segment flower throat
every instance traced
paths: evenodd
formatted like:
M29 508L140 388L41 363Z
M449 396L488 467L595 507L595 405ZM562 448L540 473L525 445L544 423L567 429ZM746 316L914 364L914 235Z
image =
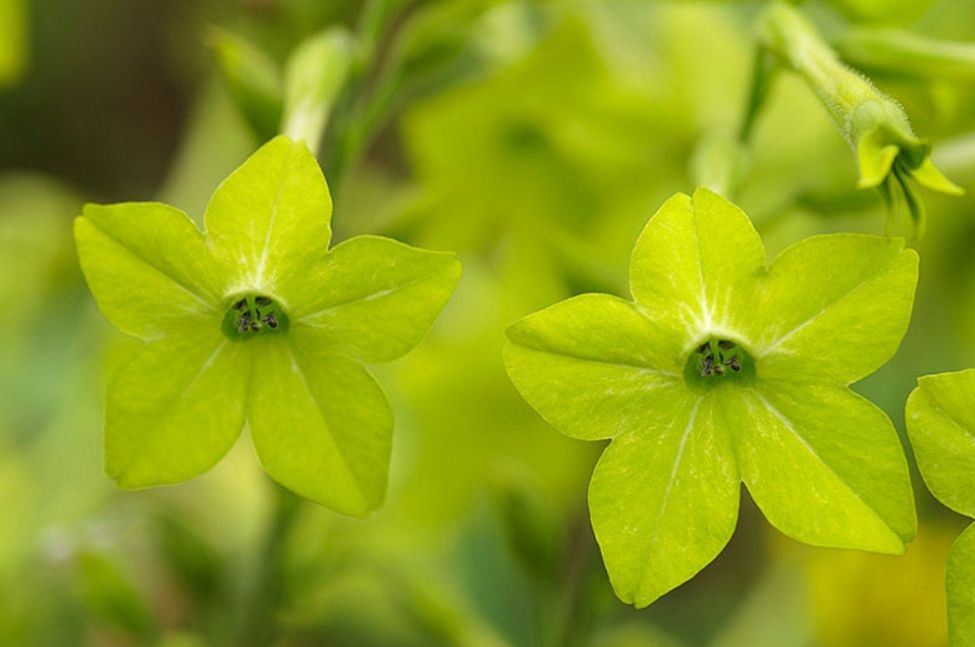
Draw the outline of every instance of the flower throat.
M222 330L225 336L232 341L243 341L258 336L271 333L287 331L289 321L287 315L272 298L262 295L246 295L233 300L225 315L222 325Z
M751 381L754 377L755 369L753 360L744 348L732 341L713 337L696 346L687 361L684 373L686 382L701 386L714 386L727 382Z

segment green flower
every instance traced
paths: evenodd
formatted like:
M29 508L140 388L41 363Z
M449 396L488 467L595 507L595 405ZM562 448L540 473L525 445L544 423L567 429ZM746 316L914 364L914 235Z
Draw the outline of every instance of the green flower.
M917 257L901 240L859 235L816 236L789 247L769 266L760 239L744 212L717 195L700 188L692 197L676 194L651 218L635 246L630 265L631 301L604 294L579 295L527 317L509 329L505 358L509 375L524 398L551 424L567 435L584 440L613 439L594 470L588 496L593 526L615 590L623 600L643 607L693 576L720 552L734 531L742 481L771 524L790 537L814 545L899 553L916 532L916 520L908 469L897 434L886 415L847 386L876 370L894 354L909 321L917 275Z
M946 506L970 518L975 518L975 409L972 396L975 391L975 370L924 376L918 380L918 385L909 397L906 408L907 429L920 471L931 493ZM948 626L951 645L960 647L975 644L975 554L975 525L971 525L955 540L948 558L946 585L948 601Z
M802 77L819 98L856 154L858 161L860 188L878 188L891 208L896 194L902 195L919 232L924 230L924 207L913 185L914 181L932 190L951 195L961 195L964 191L945 177L932 161L930 144L914 134L907 115L900 104L880 91L869 79L842 63L837 55L823 40L812 24L798 10L778 1L766 12L763 27L763 43L786 66Z
M275 480L297 493L343 513L361 516L380 505L385 495L393 420L381 387L360 362L386 362L405 354L421 339L453 291L461 270L453 254L424 251L384 238L362 235L329 249L331 198L317 162L304 145L279 136L256 152L217 189L206 210L204 233L181 211L158 202L87 206L74 228L82 270L102 312L119 329L146 342L140 352L120 368L109 384L106 418L106 470L122 487L133 488L180 482L208 470L230 449L247 423L261 462Z

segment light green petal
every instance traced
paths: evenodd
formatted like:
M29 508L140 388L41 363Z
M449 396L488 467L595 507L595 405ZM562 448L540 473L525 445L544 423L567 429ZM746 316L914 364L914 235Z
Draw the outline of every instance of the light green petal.
M916 532L916 520L908 469L900 442L891 422L881 410L847 388L807 384L785 386L760 383L755 391L741 391L738 404L728 407L729 421L737 431L739 470L754 500L772 525L792 538L817 546L859 549L899 554Z
M215 327L212 334L177 335L149 344L131 360L120 368L109 385L105 430L105 451L106 471L121 487L136 488L181 482L208 470L229 450L241 432L244 422L244 404L250 365L250 355L244 344L228 342Z
M561 302L523 319L509 329L504 358L509 376L525 400L551 424L566 435L587 440L610 438L629 430L646 428L650 412L667 405L674 395L686 391L681 373L683 359L675 348L667 348L658 326L642 315L633 303L609 295L587 294Z
M256 292L278 298L288 305L295 303L292 294L300 293L307 269L311 262L325 255L330 239L331 200L325 180L317 162L304 143L292 141L285 137L278 137L263 146L219 186L207 207L205 221L208 245L230 279L228 288L231 293Z
M975 644L975 524L967 528L954 542L948 558L946 580L949 637L952 647L964 647Z
M206 326L215 316L217 329L221 314L215 310L222 287L204 243L203 237L191 220L181 211L160 203L125 203L112 205L87 205L75 222L74 230L80 263L89 286L103 314L121 331L145 339L159 338L168 332L187 331Z
M877 127L862 136L857 144L857 152L859 164L859 174L858 187L863 188L875 188L885 181L891 172L892 166L900 151L899 147L889 142L890 138L886 134L884 129Z
M918 385L908 399L906 409L907 428L919 468L927 486L937 499L949 507L970 517L975 517L975 368L964 371L925 376L918 379Z
M904 249L903 240L851 234L808 237L785 250L774 262L764 283L763 298L754 304L754 315L765 321L752 343L759 374L765 380L801 380L850 383L872 373L894 354L909 324L917 278L918 256L913 250Z
M722 395L715 390L702 397L685 391L682 397L675 397L646 416L644 429L625 434L612 442L597 464L589 490L589 503L593 526L614 590L622 600L642 608L692 577L717 556L733 534L738 513L739 479L721 408Z
M386 238L361 235L337 245L326 258L309 271L300 292L295 293L297 306L292 313L292 332L299 344L317 347L371 362L391 361L410 351L427 332L455 289L461 274L461 267L454 254L423 250Z
M764 270L766 261L761 241L747 216L737 207L723 198L705 189L698 189L692 198L679 193L667 201L650 220L637 241L630 263L630 285L634 299L662 326L667 326L677 338L682 339L681 350L686 352L709 333L719 333L728 338L740 340L748 336L754 315L750 299L756 280Z
M929 189L950 195L959 196L964 195L965 191L946 177L942 173L933 162L930 157L926 157L919 168L911 170L910 175L922 185Z
M247 415L256 449L264 468L276 481L300 495L345 514L363 516L380 505L385 497L393 423L392 414L382 390L369 373L354 361L335 356L313 355L293 349L287 337L270 336L248 342L257 345Z

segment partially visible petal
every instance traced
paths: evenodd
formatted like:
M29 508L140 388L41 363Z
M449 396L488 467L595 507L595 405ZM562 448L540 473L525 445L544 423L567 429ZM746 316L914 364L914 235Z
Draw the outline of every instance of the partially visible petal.
M909 396L906 407L907 429L919 468L927 486L937 499L950 508L971 517L975 517L975 368L963 371L924 376L918 379L918 385Z
M964 195L965 191L946 177L942 173L933 162L930 157L926 157L919 167L910 171L910 175L926 188L946 194L956 196Z
M900 151L898 146L889 142L889 137L885 137L885 130L877 126L861 137L856 147L859 165L859 176L858 187L863 188L872 188L881 185L891 173L892 166Z
M642 608L692 577L719 554L735 530L740 494L739 480L728 432L723 420L719 392L715 389L706 394L673 399L645 417L644 429L615 439L599 459L589 489L589 503L593 526L614 590L622 600Z
M680 193L670 198L649 221L635 245L630 264L630 288L635 299L659 325L668 327L685 340L681 352L687 351L705 335L719 333L731 338L747 336L755 313L748 302L756 281L765 269L765 254L760 238L746 215L729 201L705 189L698 189L692 198Z
M951 645L958 647L975 644L975 524L968 527L955 541L949 554L947 566L946 581L948 616L948 628Z
M738 406L729 407L729 421L738 431L737 456L742 478L760 509L774 527L796 540L816 546L858 549L899 555L916 532L916 518L908 468L897 433L887 416L877 407L845 387L814 385L773 385L760 383L755 391L740 391Z
M360 236L337 245L326 258L312 267L299 291L294 293L296 306L292 312L292 332L300 345L317 347L371 362L387 362L404 355L416 345L428 331L455 289L461 274L461 267L454 254L423 250L386 238L374 236Z
M340 357L295 352L286 336L271 335L249 342L259 345L256 351L260 358L252 373L247 416L257 453L266 470L277 482L300 495L342 513L361 517L378 507L385 497L390 456L393 419L386 397L372 376L356 362Z
M250 366L250 354L245 344L229 342L215 327L213 334L177 335L149 344L131 360L120 368L109 384L105 431L105 455L106 471L122 488L137 488L181 482L208 470L230 449L243 428L245 398Z
M668 346L660 328L642 314L633 303L609 295L586 294L561 302L523 319L509 329L503 356L509 376L525 400L558 430L572 437L591 440L615 437L627 431L647 428L648 414L687 392L682 376L683 366L678 347Z
M291 296L300 291L309 264L326 253L331 235L330 224L332 204L327 185L317 162L305 144L281 136L262 146L217 188L208 205L205 217L207 244L220 263L222 270L232 277L228 288L230 292L254 291L281 299L287 305L295 301Z
M753 305L765 322L752 347L760 377L767 380L834 381L848 384L874 372L894 354L906 331L911 314L918 269L918 255L905 247L902 240L852 234L812 236L786 249L774 262L764 283L762 299Z
M203 237L192 221L181 211L161 203L123 203L112 205L86 205L82 215L75 220L74 230L80 263L87 282L102 313L122 332L145 339L159 338L169 332L188 332L207 327L218 328L221 314L218 307L222 285L205 245Z

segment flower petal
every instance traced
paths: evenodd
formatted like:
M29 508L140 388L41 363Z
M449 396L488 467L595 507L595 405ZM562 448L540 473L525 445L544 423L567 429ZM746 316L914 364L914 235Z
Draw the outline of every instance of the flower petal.
M121 487L136 488L181 482L208 470L228 451L241 432L244 422L244 404L250 364L250 355L244 344L228 342L215 327L213 334L177 335L149 344L115 374L109 386L106 419L105 459L107 472Z
M770 381L776 379L850 383L872 373L893 355L905 333L909 322L917 278L918 256L913 250L905 249L902 240L850 234L809 237L783 251L773 264L763 284L762 298L754 303L754 316L764 322L754 340L754 351L759 376Z
M80 263L88 284L103 314L122 332L145 339L154 339L175 331L189 331L210 325L217 329L221 314L216 310L222 288L221 282L204 244L204 238L192 221L181 211L160 203L124 203L112 205L86 205L82 215L75 220L74 230Z
M382 237L360 236L337 245L325 259L310 270L300 291L293 292L296 306L292 313L292 333L301 345L315 346L370 362L385 362L398 358L413 348L428 331L439 313L449 299L460 277L461 267L454 254L422 250Z
M728 408L730 424L738 429L737 453L741 475L755 501L772 525L794 539L817 546L851 548L899 554L916 532L916 520L908 468L901 444L890 420L880 409L847 388L807 384L786 386L759 383L757 390L740 392L738 406Z
M589 505L594 529L614 590L622 600L642 608L689 579L713 560L728 542L736 526L740 493L739 479L729 438L721 414L723 393L713 390L702 396L685 391L683 396L662 404L645 421L643 430L616 438L599 459L589 489Z
M937 167L933 162L930 157L926 157L922 163L918 168L911 170L910 175L922 185L929 189L950 195L957 196L964 195L965 191L946 177Z
M972 397L975 392L975 368L964 371L925 376L920 378L906 405L907 428L919 468L927 486L937 499L949 507L970 517L975 517L975 421L975 408Z
M393 423L392 414L384 394L372 376L354 361L337 356L311 355L293 348L288 339L279 335L251 341L258 346L260 361L253 372L247 416L258 456L267 471L276 481L300 495L345 514L363 516L380 505L385 497Z
M630 263L630 287L635 299L660 326L669 328L685 340L681 351L687 351L705 335L719 332L730 337L747 336L754 313L748 300L765 268L765 255L761 241L747 216L736 205L705 189L698 189L692 198L679 193L667 201L650 220L637 241Z
M327 185L317 162L305 144L281 136L264 145L227 178L216 190L206 210L205 221L207 243L224 270L233 277L228 288L230 292L255 291L277 297L288 304L294 301L291 295L301 291L305 271L312 261L326 254L331 234L330 223L332 205Z
M946 580L949 638L952 646L963 646L975 643L975 593L975 525L971 525L954 541L948 558Z
M859 167L859 173L858 188L874 188L883 183L891 173L892 166L900 151L899 147L891 142L884 128L876 127L863 135L857 143L857 152Z
M647 428L648 412L663 406L676 394L686 391L681 373L683 365L678 349L668 343L658 326L640 313L633 303L609 295L586 294L561 302L523 319L509 329L504 358L509 376L525 400L551 424L570 437L592 440L614 437L629 430Z

